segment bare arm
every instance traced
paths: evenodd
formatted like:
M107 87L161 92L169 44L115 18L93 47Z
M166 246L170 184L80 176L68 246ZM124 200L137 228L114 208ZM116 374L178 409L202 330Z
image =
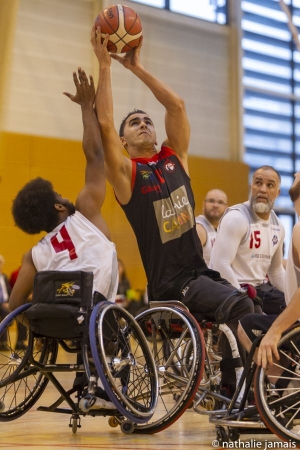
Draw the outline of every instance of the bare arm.
M289 304L277 318L261 342L258 351L258 364L266 368L269 362L272 366L273 360L273 354L278 361L279 359L279 355L277 350L277 346L283 332L295 322L300 316L300 288L298 288L294 294ZM293 229L292 242L293 260L296 267L300 268L300 223L298 222Z
M140 62L140 53L143 40L142 36L139 45L122 57L116 54L112 54L111 57L116 60L128 69L144 83L152 92L158 101L164 106L166 111L165 116L165 126L167 137L164 143L173 149L181 160L188 173L187 157L190 135L190 128L184 102L182 98L168 86L145 69Z
M26 303L33 289L34 279L36 272L37 272L32 259L31 250L25 254L23 259L22 266L19 273L10 295L9 302L9 308L11 311L22 305Z
M104 160L100 128L93 106L95 97L95 91L93 79L90 75L89 81L83 69L78 68L78 77L75 71L73 74L73 78L76 89L76 94L64 93L67 96L74 102L81 106L83 126L83 150L86 158L85 183L76 200L76 208L97 227L109 237L109 231L100 213L101 208L105 198L106 190L106 186Z
M95 104L98 120L100 125L104 151L106 168L106 175L115 192L118 199L122 204L127 204L131 197L131 175L132 171L131 161L123 153L124 149L114 125L112 92L111 81L111 57L107 49L108 36L102 44L101 41L101 32L99 27L97 31L93 25L91 33L91 42L95 53L99 63L99 76Z
M206 243L207 239L207 234L205 229L202 224L196 223L196 229L197 233L202 245L202 247L204 247Z

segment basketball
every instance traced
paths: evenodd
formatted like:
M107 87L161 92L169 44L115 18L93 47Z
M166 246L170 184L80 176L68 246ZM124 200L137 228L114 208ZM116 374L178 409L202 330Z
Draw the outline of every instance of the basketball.
M142 34L142 24L139 15L130 7L123 5L117 4L108 7L104 10L100 12L95 21L96 29L99 25L101 28L101 32L102 42L104 39L106 34L109 34L109 39L107 47L108 51L112 53L124 53L129 51L138 45Z

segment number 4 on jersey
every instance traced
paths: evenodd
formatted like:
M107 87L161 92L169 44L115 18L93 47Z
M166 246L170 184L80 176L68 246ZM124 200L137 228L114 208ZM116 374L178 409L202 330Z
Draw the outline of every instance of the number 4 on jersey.
M65 226L65 225L60 229L59 233L61 237L63 240L62 241L58 241L57 234L51 238L51 243L56 253L58 253L65 250L68 250L70 259L73 260L77 258L76 250L74 245L71 239Z

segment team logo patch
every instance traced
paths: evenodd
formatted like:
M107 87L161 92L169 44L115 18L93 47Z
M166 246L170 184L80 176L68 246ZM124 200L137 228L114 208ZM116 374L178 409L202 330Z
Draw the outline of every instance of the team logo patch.
M149 179L151 176L152 172L150 171L143 170L140 172L144 180L145 179Z
M75 284L74 285L74 281L69 281L71 282L66 282L62 283L60 287L56 290L56 295L57 297L71 296L71 297L75 294L76 290L79 290L80 288L81 287Z
M173 163L173 162L169 160L170 161L166 161L164 165L165 170L168 172L174 172L175 168L175 163Z
M273 245L276 245L278 242L278 236L276 235L274 235L272 239Z

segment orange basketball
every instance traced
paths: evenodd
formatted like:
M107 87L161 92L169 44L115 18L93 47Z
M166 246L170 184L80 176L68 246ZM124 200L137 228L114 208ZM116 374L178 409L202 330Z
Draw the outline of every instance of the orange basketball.
M107 48L110 53L123 53L129 51L138 45L142 32L142 24L139 15L131 8L124 5L117 4L108 7L104 10L100 12L95 21L95 26L101 26L101 32L102 42L106 34L110 35Z

